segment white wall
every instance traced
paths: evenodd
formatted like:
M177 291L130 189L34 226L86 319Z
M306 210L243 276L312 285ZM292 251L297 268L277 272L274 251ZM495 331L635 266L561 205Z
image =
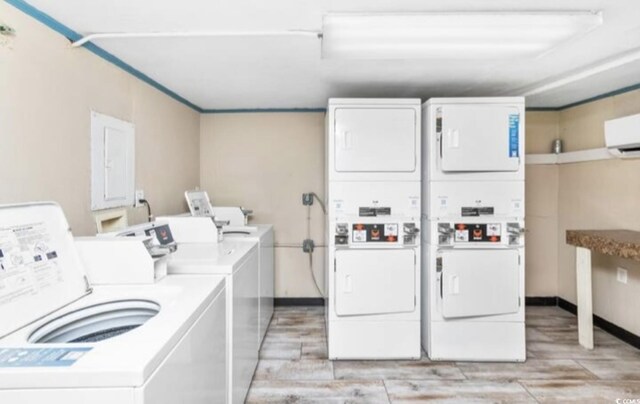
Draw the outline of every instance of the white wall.
M90 209L90 111L94 110L136 124L136 185L145 191L155 213L176 213L186 210L182 195L184 191L199 184L199 114L106 61L83 49L71 49L67 39L2 1L0 8L1 19L16 30L16 36L0 48L0 203L13 203L40 200L54 200L61 204L76 235L95 235L95 225ZM144 210L130 210L132 222L145 219Z
M557 232L558 216L559 168L555 165L527 165L525 177L525 207L526 213L525 224L526 230L526 292L527 296L546 297L558 296L558 236ZM526 153L549 153L553 140L559 136L559 112L526 112Z
M324 189L324 113L238 113L234 114L203 114L201 121L201 184L216 204L242 205L255 211L254 223L274 223L277 243L276 254L276 296L281 297L318 297L309 270L308 257L301 251L300 243L306 236L306 209L301 203L301 193L315 190L322 198ZM527 255L527 296L557 296L557 168L536 167L527 169L527 225L529 229ZM527 148L537 152L548 151L552 140L558 135L558 113L535 112L527 114ZM318 245L324 241L322 213L318 205L314 205L312 212L312 236ZM319 284L323 279L323 247L314 254L314 268Z
M566 229L627 229L640 231L640 210L637 205L640 200L640 159L628 160L608 160L561 165L559 169L558 236L559 253L558 270L558 290L561 297L576 304L575 259L575 248L565 243ZM639 336L640 332L640 264L629 260L623 260L593 253L593 279L594 313ZM604 120L640 113L640 91L634 91L565 110L560 113L560 135L568 151L604 147ZM616 270L618 266L628 269L629 280L626 285L616 281Z
M281 297L319 297L314 285L309 267L309 257L301 249L302 240L307 238L307 207L302 205L302 193L314 191L324 199L324 113L243 113L239 114L203 114L201 121L201 184L203 189L208 191L213 203L217 205L243 206L254 210L253 223L274 223L276 246L276 296ZM311 236L319 246L323 243L324 220L320 207L317 203L312 206ZM325 249L320 246L313 255L313 266L318 281L322 287Z

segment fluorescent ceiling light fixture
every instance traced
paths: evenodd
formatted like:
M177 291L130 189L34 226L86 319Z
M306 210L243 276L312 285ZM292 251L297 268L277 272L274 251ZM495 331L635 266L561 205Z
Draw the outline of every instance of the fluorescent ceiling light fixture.
M449 13L383 14L326 14L323 19L322 58L357 59L417 59L450 60L503 59L515 57L534 57L542 55L559 45L584 34L601 25L603 21L601 12L583 11L565 12L471 12Z

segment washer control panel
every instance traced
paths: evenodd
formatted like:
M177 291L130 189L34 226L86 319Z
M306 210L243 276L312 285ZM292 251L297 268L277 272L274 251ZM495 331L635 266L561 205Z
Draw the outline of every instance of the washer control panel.
M171 253L177 250L177 245L174 239L170 228L168 224L160 224L156 222L146 224L133 226L128 230L118 235L124 237L146 236L151 237L143 243L151 256L155 258Z

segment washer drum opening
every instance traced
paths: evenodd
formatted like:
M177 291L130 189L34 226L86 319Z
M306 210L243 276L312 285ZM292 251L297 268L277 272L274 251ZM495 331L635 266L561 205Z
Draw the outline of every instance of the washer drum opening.
M89 343L102 341L128 332L140 326L159 313L160 307L157 303L146 300L119 300L88 306L65 314L46 323L34 331L29 338L29 343Z

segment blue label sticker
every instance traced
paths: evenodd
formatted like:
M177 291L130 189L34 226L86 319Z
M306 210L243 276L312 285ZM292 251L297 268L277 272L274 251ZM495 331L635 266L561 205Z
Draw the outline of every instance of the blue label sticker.
M85 348L0 348L0 368L44 367L67 367L72 365L87 352L93 348Z
M519 114L509 114L509 157L519 157Z

